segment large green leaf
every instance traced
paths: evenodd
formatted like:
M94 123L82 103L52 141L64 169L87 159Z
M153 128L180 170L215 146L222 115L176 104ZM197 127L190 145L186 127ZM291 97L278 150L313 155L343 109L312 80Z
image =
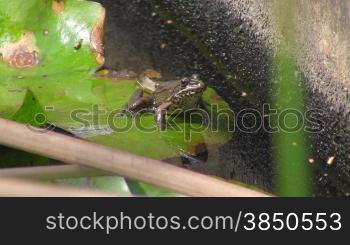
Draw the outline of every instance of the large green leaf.
M213 113L208 129L198 132L201 124L197 117L189 123L188 118L180 117L175 120L180 130L169 129L165 132L158 131L148 132L139 129L140 124L147 128L156 128L153 114L136 118L117 116L117 112L126 104L136 87L136 81L116 80L94 76L95 72L103 62L103 55L101 47L102 28L104 19L104 9L97 3L79 0L18 0L14 1L0 0L0 117L36 126L50 123L74 133L88 140L130 152L158 159L172 158L184 153L189 154L195 153L203 145L225 143L230 137L227 128L228 123L225 117L217 122L217 114ZM89 187L112 190L119 189L125 193L124 179L116 181L113 177L105 178L90 178ZM131 181L128 184L134 194L141 190L145 193L168 195L162 190ZM218 109L228 108L227 104L212 90L208 89L204 96L206 103L218 104ZM27 158L29 165L47 163L47 159L28 154L22 156L18 163L24 163L23 158ZM18 153L6 149L7 154L0 157L1 164L5 163ZM81 180L73 180L69 183L82 184ZM126 125L133 125L127 130L120 130ZM7 162L13 167L13 162Z

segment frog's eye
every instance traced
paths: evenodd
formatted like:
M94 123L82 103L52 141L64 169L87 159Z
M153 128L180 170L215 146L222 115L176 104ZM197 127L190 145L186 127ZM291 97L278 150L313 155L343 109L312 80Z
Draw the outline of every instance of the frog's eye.
M181 84L184 86L188 85L190 83L190 79L186 78L184 78L181 80Z

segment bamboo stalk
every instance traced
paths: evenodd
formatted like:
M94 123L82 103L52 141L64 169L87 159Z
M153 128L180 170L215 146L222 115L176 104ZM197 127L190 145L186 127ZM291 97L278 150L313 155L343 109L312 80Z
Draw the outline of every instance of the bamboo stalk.
M92 168L83 166L75 165L61 165L59 166L47 166L31 167L9 168L0 170L0 177L7 177L24 178L44 180L60 179L71 178L92 177L105 176L109 176L113 175L112 173Z
M0 144L41 155L68 163L87 166L111 172L121 176L142 181L151 184L165 188L175 192L191 196L220 196L243 197L267 197L267 194L229 183L184 169L173 166L160 161L154 160L124 152L71 137L52 132L40 133L30 129L25 125L2 119L0 119Z
M0 177L0 196L5 197L116 197L117 195L113 193L108 193L86 189L61 186L50 184L46 184L25 180L13 178L8 178Z

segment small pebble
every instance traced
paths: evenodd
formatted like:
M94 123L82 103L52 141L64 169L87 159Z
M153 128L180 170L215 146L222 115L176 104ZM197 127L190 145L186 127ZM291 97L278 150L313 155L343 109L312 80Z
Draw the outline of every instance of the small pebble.
M333 157L329 157L327 161L327 163L329 166L333 165L335 158L335 156L331 156Z
M242 92L241 95L242 97L246 97L248 94L246 92Z

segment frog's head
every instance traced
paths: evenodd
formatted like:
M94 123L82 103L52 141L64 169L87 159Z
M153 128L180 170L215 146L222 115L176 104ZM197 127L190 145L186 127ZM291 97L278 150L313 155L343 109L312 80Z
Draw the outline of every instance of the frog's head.
M197 107L201 99L202 95L206 88L206 84L200 79L198 75L195 74L188 78L184 78L180 80L179 84L176 89L172 95L168 100L172 101L173 106L184 109L187 108L193 108Z
M187 77L182 79L181 82L181 91L184 92L196 93L205 91L206 85L201 79L200 79L198 74L194 74L189 78Z

